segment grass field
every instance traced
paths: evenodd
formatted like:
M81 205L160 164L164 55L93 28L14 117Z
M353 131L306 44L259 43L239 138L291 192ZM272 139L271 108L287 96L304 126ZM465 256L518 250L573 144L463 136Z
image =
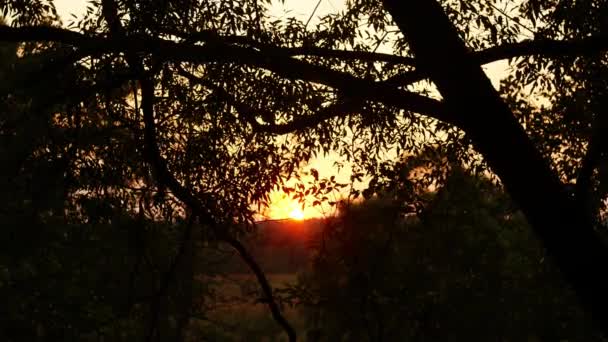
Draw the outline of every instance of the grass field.
M259 284L239 257L235 255L226 261L219 273L224 275L201 280L205 283L214 283L214 303L207 303L204 307L205 316L192 322L193 341L207 340L214 341L287 341L287 337L273 319L266 304L260 302ZM258 263L266 273L268 279L274 289L280 288L290 283L296 283L297 272L307 267L311 254L309 242L313 234L320 229L320 221L314 220L301 222L282 221L278 222L271 221L260 224L258 235L248 246ZM299 309L285 305L282 312L297 332L299 341L306 341L306 322L303 312Z
M288 341L282 330L272 318L266 304L259 302L259 288L254 276L247 274L230 274L220 279L216 278L218 299L217 303L206 308L206 317L192 322L192 332L194 336L204 337L211 341ZM298 341L306 341L303 337L306 327L305 320L302 313L296 308L284 306L283 312L287 319L298 332L300 336ZM268 274L267 277L275 289L296 281L296 273L280 273L276 274Z

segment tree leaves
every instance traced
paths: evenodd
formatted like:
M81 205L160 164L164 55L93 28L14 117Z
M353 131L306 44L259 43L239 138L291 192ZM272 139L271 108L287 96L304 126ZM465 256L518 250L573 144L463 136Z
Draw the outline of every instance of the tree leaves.
M117 14L128 39L107 41L108 30L97 2L90 2L82 20L75 23L65 43L11 45L3 52L1 107L2 154L9 163L2 168L6 210L1 218L16 228L22 220L38 227L54 224L71 236L75 227L107 229L114 232L104 237L91 232L90 238L100 243L98 251L112 257L86 261L107 271L115 264L122 273L133 261L126 250L112 251L111 245L123 235L117 230L137 223L137 227L165 227L169 236L161 232L154 237L168 243L158 247L160 260L180 245L172 232L180 229L190 209L156 181L144 157L140 75L132 74L124 58L135 45L146 75L154 84L154 117L161 156L179 184L206 203L211 216L239 236L253 226L254 208L268 205L270 190L281 189L304 204L337 206L344 191L352 197L372 198L388 191L412 213L419 213L428 199L420 191L446 179L447 162L480 174L488 170L483 160L472 148L469 140L445 112L440 122L387 102L386 92L419 99L435 98L437 93L413 60L407 37L398 31L379 0L348 1L344 11L323 15L316 25L306 25L300 17L272 18L268 12L271 1L238 1L184 0L154 1L118 0ZM502 81L501 92L541 152L552 162L565 184L573 181L590 137L602 137L601 113L605 105L605 54L583 57L530 57L513 61L514 74ZM521 2L442 0L442 5L472 52L519 41L531 34L544 38L582 38L605 30L606 3L594 1L533 1ZM0 9L17 26L57 23L53 1L0 1ZM287 184L308 160L331 151L352 166L351 184L342 184L324 170L311 169L295 184ZM592 174L593 215L599 219L603 215L606 192L601 175L606 173L605 153L600 153ZM73 267L65 258L65 241L56 236L50 260L60 260L64 271ZM303 127L281 136L258 129L264 125L271 127L304 122ZM41 255L18 265L30 273L40 273L46 267ZM194 55L171 60L171 48L189 46ZM161 273L150 268L137 284L154 283ZM204 243L215 244L210 227L202 226L200 234ZM529 101L532 92L553 105L543 107ZM112 316L113 309L97 307L98 318ZM310 119L337 106L340 110L317 120ZM365 190L351 186L372 179ZM24 69L34 76L24 87ZM410 175L417 172L421 175L414 181ZM103 42L108 49L95 50Z

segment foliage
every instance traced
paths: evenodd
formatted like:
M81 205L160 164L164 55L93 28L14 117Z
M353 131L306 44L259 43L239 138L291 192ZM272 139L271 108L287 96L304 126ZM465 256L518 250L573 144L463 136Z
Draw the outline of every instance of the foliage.
M82 76L81 70L73 69L42 82L32 83L17 91L2 92L2 140L0 152L4 165L0 173L3 207L0 212L2 253L0 260L0 296L4 299L0 315L0 338L7 341L31 341L61 339L95 340L103 337L118 341L144 338L148 333L148 327L155 322L178 322L185 313L191 312L192 299L209 297L207 284L193 283L193 267L204 268L205 260L177 250L190 224L172 214L170 206L155 200L149 191L130 182L139 171L137 164L128 163L137 153L133 137L123 127L108 127L108 121L96 115L93 103L78 105L69 102L50 106L48 99L70 89L70 83ZM20 79L38 70L41 57L24 50L25 57L17 59L16 45L3 44L2 57L3 90L10 89L11 80ZM178 323L162 333L166 336L182 333ZM165 308L159 311L153 308L165 300ZM79 115L79 109L90 116Z
M601 180L606 179L605 146L604 139L599 137L606 128L604 110L606 102L606 57L604 52L582 56L558 56L550 59L539 56L531 56L515 60L513 64L518 70L504 81L502 87L503 96L508 99L514 112L522 121L540 149L554 165L564 182L579 185L579 191L576 195L584 202L585 210L598 223L602 224L605 208L606 189ZM531 23L534 36L545 39L575 39L598 33L605 33L608 26L604 15L608 7L607 2L580 1L575 4L564 1L556 2L539 2L525 6L522 12L522 17Z
M344 206L340 216L329 224L317 243L317 253L309 270L300 276L299 285L293 288L291 293L303 308L312 327L327 341L341 340L378 341L393 339L423 341L452 340L491 340L514 341L529 340L552 341L557 340L580 341L601 340L589 327L575 298L530 232L521 214L514 209L506 195L498 187L482 177L475 177L456 167L434 191L419 194L425 205L418 214L403 215L402 203L388 196L375 197L363 202Z
M72 23L69 30L61 29L51 0L0 0L0 9L14 27L1 25L0 107L2 211L0 217L5 251L2 255L0 291L9 298L23 297L17 285L33 284L23 303L11 302L3 327L15 328L5 334L15 340L64 334L76 337L103 326L104 319L121 317L130 278L136 278L137 292L158 294L126 309L126 318L117 323L125 334L167 336L165 325L153 324L162 315L180 331L179 317L190 317L190 305L175 305L186 290L166 284L192 283L193 273L180 269L194 262L194 240L213 254L218 241L229 242L256 273L276 321L282 322L266 280L239 242L253 227L254 205L267 206L270 191L282 188L302 164L319 154L336 153L353 167L353 182L366 176L372 181L363 195L369 198L392 186L391 198L416 216L430 208L422 187L443 182L448 174L439 166L421 183L411 183L402 171L400 157L429 153L429 146L440 146L446 157L432 162L454 162L478 173L486 172L485 157L503 158L475 152L470 139L481 132L462 129L462 113L450 113L450 105L458 101L447 94L440 94L411 50L414 34L396 29L395 12L387 12L386 0L347 0L345 9L321 17L313 25L299 18L271 18L271 1L166 0L161 1L115 0L91 1L82 19ZM606 33L606 1L479 1L443 0L441 5L476 61L483 64L508 57L515 71L501 84L501 95L542 156L551 162L562 183L576 185L574 210L558 210L557 216L583 211L600 227L606 193L602 111L605 101L605 43L593 44ZM529 167L536 180L555 177L537 164L521 166L512 154L507 156L497 176L513 181L507 187L524 198L527 179L514 178L511 171ZM308 194L300 187L300 199L313 193L321 201L330 201L325 190L346 187L330 177L323 189L315 184ZM542 107L532 102L531 89L553 105ZM483 241L490 246L505 242L492 233ZM575 215L581 226L576 232L586 232L585 218ZM539 210L523 205L530 219ZM81 308L89 308L93 316L77 314ZM567 255L564 248L552 250L554 255ZM140 265L141 258L150 259L147 269ZM505 127L488 126L481 130L499 130ZM389 285L403 286L397 277ZM530 223L535 229L543 224L537 220ZM353 198L360 193L351 187Z

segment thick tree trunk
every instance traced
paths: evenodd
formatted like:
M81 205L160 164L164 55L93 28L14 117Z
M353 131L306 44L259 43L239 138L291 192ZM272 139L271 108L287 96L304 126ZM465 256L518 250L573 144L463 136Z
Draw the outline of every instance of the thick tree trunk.
M476 148L484 157L494 172L498 175L512 197L518 204L547 250L579 297L581 302L606 334L608 331L608 277L604 277L603 265L608 261L608 250L598 237L586 216L568 195L557 176L532 143L508 107L501 99L480 67L471 57L453 25L435 0L384 0L385 6L409 41L419 66L432 78L445 100L449 110L472 140Z

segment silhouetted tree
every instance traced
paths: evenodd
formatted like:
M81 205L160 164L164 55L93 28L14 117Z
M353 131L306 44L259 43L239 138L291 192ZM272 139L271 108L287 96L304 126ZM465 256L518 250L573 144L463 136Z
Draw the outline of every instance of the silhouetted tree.
M445 176L430 189L421 175L414 175L410 172L420 168L429 171L424 158L408 158L401 169L412 187L410 199L397 198L405 181L379 185L374 197L358 203L345 205L337 217L329 220L324 232L315 240L316 252L309 269L300 275L299 283L285 290L308 317L311 331L317 331L326 340L388 341L395 340L430 341L444 340L549 341L565 339L571 341L601 341L601 336L591 328L574 295L559 276L553 264L546 262L544 250L534 238L523 216L498 186L486 178L472 175L460 167L443 168Z
M325 16L314 26L297 19L275 20L266 13L271 1L170 0L166 1L107 0L91 3L84 17L69 30L53 25L54 9L50 0L7 0L0 5L3 13L13 17L14 27L0 26L0 41L33 43L35 54L50 62L7 87L7 100L25 86L50 84L38 81L70 76L65 70L77 70L76 77L35 94L53 103L73 104L54 113L52 123L72 129L83 123L111 130L105 145L87 153L50 151L51 141L43 146L77 172L84 164L119 173L120 185L113 184L111 194L130 193L130 201L121 202L122 208L137 208L139 200L152 195L162 209L147 218L193 215L201 235L228 243L241 255L259 279L274 318L295 341L295 333L283 318L263 273L238 239L244 228L252 225L251 203L266 203L269 191L279 185L303 162L320 152L336 151L355 166L354 179L363 174L376 175L388 153L417 153L429 143L441 143L461 162L476 167L488 166L500 179L586 307L605 328L608 324L604 308L608 303L607 282L595 266L608 260L608 251L595 231L603 197L601 177L604 161L601 112L604 84L593 80L605 70L606 42L606 1L525 1L504 9L502 1L393 1L365 0L347 1L345 11ZM481 65L495 60L520 58L514 77L505 82L502 99L481 70ZM536 82L558 104L551 110L563 113L548 117L549 111L521 103L520 89ZM89 194L81 183L63 193L71 196ZM565 189L577 172L576 197ZM117 140L130 152L126 158L113 147ZM441 95L441 101L434 95L424 81L430 79ZM125 184L145 187L146 192L126 191ZM379 45L392 46L392 53L377 53ZM569 101L574 88L583 100ZM589 136L592 140L584 157L582 150ZM93 176L96 182L105 183L110 180ZM531 31L535 39L521 40ZM573 166L582 157L582 168ZM122 133L128 140L115 139Z

